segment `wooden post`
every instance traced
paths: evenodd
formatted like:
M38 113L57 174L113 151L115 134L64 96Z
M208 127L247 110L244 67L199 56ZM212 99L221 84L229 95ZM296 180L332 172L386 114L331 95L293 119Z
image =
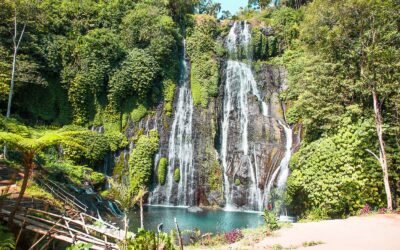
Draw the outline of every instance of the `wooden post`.
M83 228L84 228L87 234L89 234L88 230L86 226L85 221L82 215L82 213L78 214L80 215L81 220L83 224Z
M180 249L181 250L183 250L183 244L180 230L177 222L176 217L174 219L177 231L179 241Z
M26 216L28 211L26 208L24 214L24 219L22 223L21 228L19 232L16 240L15 247L17 247L17 245L21 236L23 230L25 226L26 220Z
M44 238L48 235L50 235L52 230L56 227L59 222L61 222L61 219L60 219L48 230L47 234L45 234L37 241L28 249L30 250L34 249L35 246Z

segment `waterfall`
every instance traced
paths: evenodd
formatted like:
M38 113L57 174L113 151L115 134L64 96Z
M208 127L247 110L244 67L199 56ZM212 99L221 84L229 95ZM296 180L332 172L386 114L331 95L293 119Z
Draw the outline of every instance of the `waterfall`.
M280 0L271 0L269 4L269 7L275 7L279 5L280 4Z
M289 126L284 124L280 121L279 120L279 124L283 127L285 135L286 140L284 157L283 158L279 166L274 172L272 175L271 180L267 185L266 191L264 197L264 198L268 203L268 199L269 200L267 196L269 195L275 180L277 180L277 190L280 195L281 195L284 190L289 173L289 164L292 152L293 138L293 134L292 130Z
M153 204L173 205L190 206L195 204L195 182L194 178L195 170L193 164L192 124L193 114L193 101L190 86L190 67L188 59L186 55L186 45L184 41L184 49L179 89L172 128L169 139L168 154L168 168L165 186L158 185L151 195L149 202ZM174 172L179 169L180 175L180 179L178 183L174 180Z
M221 128L221 162L223 167L224 177L224 187L225 209L231 209L237 207L233 191L235 188L235 171L232 171L237 168L233 159L235 154L239 151L241 168L246 168L249 175L250 183L248 187L246 201L246 208L254 210L262 210L265 203L265 199L278 175L278 186L284 188L289 171L288 166L291 154L292 140L292 134L290 128L280 123L284 130L286 139L286 151L279 167L274 172L272 177L266 185L267 187L261 189L261 173L254 145L252 153L249 144L249 98L252 96L256 98L258 102L263 116L269 117L268 109L268 105L264 102L258 89L256 80L251 69L252 56L251 45L251 28L247 22L235 22L226 40L226 46L229 52L229 57L226 68L226 79L224 88L223 111L223 119ZM237 145L231 146L236 143Z

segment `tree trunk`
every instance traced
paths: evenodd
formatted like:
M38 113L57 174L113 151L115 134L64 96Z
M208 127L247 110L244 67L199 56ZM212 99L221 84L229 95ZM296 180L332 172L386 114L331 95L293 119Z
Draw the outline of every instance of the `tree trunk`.
M22 200L27 187L28 182L30 175L30 173L33 168L33 159L34 153L30 152L26 153L24 153L24 157L23 161L24 165L24 176L19 195L16 201L15 206L10 215L8 222L10 226L12 225L14 217L19 208L19 206Z
M144 229L144 223L143 208L143 197L141 197L140 200L140 217L141 225L141 229Z
M9 95L8 100L7 110L6 117L8 118L10 117L12 100L14 87L15 81L14 82L15 76L16 63L17 51L18 49L15 44L14 47L14 49L12 66L11 79ZM15 33L17 32L16 30Z
M15 79L16 63L18 50L23 36L25 31L26 25L25 23L24 25L19 36L18 41L17 38L18 33L17 16L17 10L15 7L14 18L14 25L13 46L13 51L14 49L13 56L11 79L10 88L8 100L6 118L9 118L11 113L11 108L13 92L14 92ZM3 151L4 158L7 159L7 145L5 145Z
M392 197L390 188L389 179L387 160L385 148L385 143L383 137L383 122L382 118L380 102L379 101L378 96L375 90L372 91L375 118L375 122L379 143L379 160L383 173L385 190L387 198L387 208L388 210L392 210Z

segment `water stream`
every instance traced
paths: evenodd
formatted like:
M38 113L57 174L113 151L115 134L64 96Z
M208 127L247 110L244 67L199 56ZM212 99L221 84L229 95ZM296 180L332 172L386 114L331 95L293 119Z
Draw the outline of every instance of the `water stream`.
M184 41L184 50L182 62L181 77L179 89L172 128L169 139L168 156L168 169L166 178L166 182L164 186L157 186L155 190L150 194L149 203L152 204L179 205L194 205L195 201L195 184L194 177L195 171L193 163L193 144L192 137L193 101L190 86L190 64L186 54L186 47ZM175 170L179 169L180 175L180 179L177 183L174 179Z
M238 138L233 138L240 144L237 150L241 152L241 159L245 159L246 165L241 166L248 168L251 183L247 195L247 203L246 207L255 210L262 210L265 204L267 196L276 180L278 180L278 188L283 188L286 182L289 171L289 162L291 154L292 140L292 132L290 128L281 122L279 122L284 131L286 140L286 148L284 156L279 167L275 171L264 189L260 188L261 173L256 154L255 149L251 150L249 146L249 97L256 96L262 111L262 115L268 117L268 106L263 100L258 89L256 81L251 68L252 59L251 42L251 30L250 25L246 22L235 22L230 31L226 41L226 46L229 52L229 59L227 62L226 75L226 79L224 91L222 131L221 154L221 161L224 172L224 195L226 204L225 209L236 209L237 205L234 200L233 188L235 179L229 176L229 175L236 166L232 166L235 152L230 147L232 138L232 133L231 129L239 128ZM232 121L239 123L239 127L232 123Z

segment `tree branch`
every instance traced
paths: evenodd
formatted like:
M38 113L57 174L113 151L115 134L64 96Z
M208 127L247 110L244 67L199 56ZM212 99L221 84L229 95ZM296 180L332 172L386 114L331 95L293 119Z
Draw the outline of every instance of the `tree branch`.
M26 23L25 23L21 32L20 36L18 40L18 42L16 46L16 49L18 49L20 45L21 41L25 31L26 25Z
M378 161L380 164L381 160L380 159L375 153L368 149L365 150L375 157Z

